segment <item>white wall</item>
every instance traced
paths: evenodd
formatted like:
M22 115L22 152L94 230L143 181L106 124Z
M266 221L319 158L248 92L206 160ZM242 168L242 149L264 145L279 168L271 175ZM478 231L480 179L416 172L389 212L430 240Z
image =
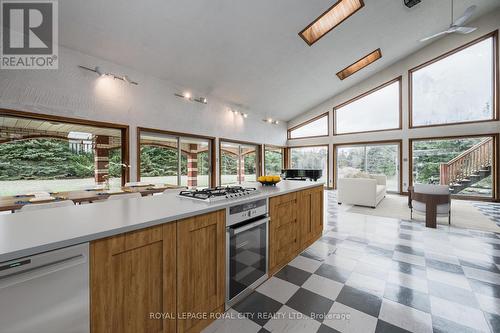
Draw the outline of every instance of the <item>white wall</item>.
M248 110L249 116L246 120L226 110L233 106L208 94L208 105L187 101L174 96L174 93L183 93L188 87L178 87L170 82L140 73L136 71L60 46L59 55L59 70L0 70L0 108L12 109L54 115L125 124L130 126L130 145L131 179L136 180L136 127L144 127L269 144L282 145L286 144L286 124L272 125L263 122L258 112ZM78 64L93 67L99 64L105 71L123 75L127 74L132 79L139 82L138 86L130 85L122 81L109 78L100 78L94 73L78 68Z
M481 123L444 126L426 128L408 129L408 70L470 41L500 28L500 10L497 10L480 18L474 22L468 23L468 26L474 26L479 27L476 31L467 35L452 34L437 41L404 58L398 62L381 71L357 85L348 89L306 112L288 123L289 128L328 111L330 115L330 126L332 126L333 108L342 103L383 83L402 75L403 130L348 135L332 136L322 138L289 140L287 145L292 146L323 144L330 144L330 175L333 175L333 153L331 144L370 141L403 139L403 190L406 191L409 179L408 148L408 138L462 135L485 133L498 133L500 129L500 121ZM332 179L329 186L333 186Z

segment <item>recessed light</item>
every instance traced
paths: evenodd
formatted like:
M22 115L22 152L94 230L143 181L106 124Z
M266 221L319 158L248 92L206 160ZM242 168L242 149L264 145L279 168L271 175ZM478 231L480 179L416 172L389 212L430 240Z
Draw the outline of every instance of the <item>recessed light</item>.
M339 78L341 80L343 80L360 70L381 58L382 54L380 48L376 50L365 56L354 63L345 68L341 71L336 74Z
M339 0L299 33L299 36L310 46L313 44L360 9L364 6L364 0Z
M191 93L190 92L186 92L182 95L187 99L190 99L191 97Z

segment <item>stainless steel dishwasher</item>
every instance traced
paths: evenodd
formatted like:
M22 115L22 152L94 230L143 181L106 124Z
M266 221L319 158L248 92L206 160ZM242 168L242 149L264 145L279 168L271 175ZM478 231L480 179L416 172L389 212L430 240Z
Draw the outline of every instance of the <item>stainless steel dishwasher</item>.
M0 332L7 333L85 333L90 332L89 311L89 263L88 259L89 245L86 243L78 245L6 262L0 263Z

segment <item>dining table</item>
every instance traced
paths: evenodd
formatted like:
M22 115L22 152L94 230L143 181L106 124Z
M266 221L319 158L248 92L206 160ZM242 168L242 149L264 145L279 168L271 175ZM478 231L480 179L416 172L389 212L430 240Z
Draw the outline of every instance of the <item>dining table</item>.
M9 211L14 212L20 209L26 204L45 203L64 200L71 200L76 205L84 203L91 203L104 200L111 196L129 193L141 193L142 196L147 196L159 193L163 193L166 190L177 190L185 189L185 187L167 184L147 184L149 185L133 186L126 186L119 188L111 189L107 190L103 188L94 188L81 190L54 192L49 192L50 196L45 200L41 199L41 200L34 201L35 195L31 193L8 196L0 196L0 212L4 211Z

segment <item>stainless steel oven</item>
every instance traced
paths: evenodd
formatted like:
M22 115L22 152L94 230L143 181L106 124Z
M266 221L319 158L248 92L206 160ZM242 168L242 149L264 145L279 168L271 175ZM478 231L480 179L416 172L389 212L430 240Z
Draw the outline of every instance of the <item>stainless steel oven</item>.
M268 224L269 220L267 199L261 199L245 203L232 206L227 209L226 248L226 270L227 274L226 283L226 309L238 302L254 290L259 285L268 278Z

